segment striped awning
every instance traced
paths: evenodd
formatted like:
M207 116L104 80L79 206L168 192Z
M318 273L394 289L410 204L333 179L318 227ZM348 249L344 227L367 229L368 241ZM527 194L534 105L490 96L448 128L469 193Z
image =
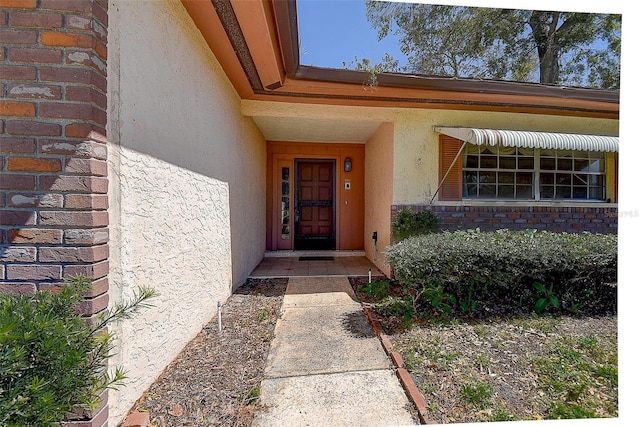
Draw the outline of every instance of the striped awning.
M444 127L436 126L434 131L476 145L481 145L535 148L589 151L619 152L619 137L610 136L541 132L488 129L455 127Z

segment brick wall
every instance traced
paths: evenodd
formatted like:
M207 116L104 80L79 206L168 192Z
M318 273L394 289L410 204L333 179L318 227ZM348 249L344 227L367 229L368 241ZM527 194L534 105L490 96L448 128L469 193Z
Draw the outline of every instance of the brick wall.
M470 205L466 206L450 205L393 205L391 215L405 208L410 208L416 211L431 210L440 220L440 230L452 230L478 229L485 231L494 231L500 229L510 229L514 230L535 229L556 232L580 232L585 231L601 233L617 233L617 207L609 207L533 206L484 206Z
M0 0L0 94L0 260L0 291L31 293L38 289L54 289L60 286L64 277L82 273L93 279L93 290L87 296L81 308L84 315L93 317L108 305L108 186L105 131L106 120L107 0ZM106 401L93 414L80 411L69 425L86 426L105 426L108 412Z

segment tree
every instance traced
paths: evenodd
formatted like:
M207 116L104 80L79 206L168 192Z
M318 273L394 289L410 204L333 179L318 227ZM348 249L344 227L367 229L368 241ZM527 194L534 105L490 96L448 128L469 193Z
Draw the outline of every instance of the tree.
M468 78L522 81L619 89L621 16L615 15L464 7L367 0L367 18L378 32L379 41L392 32L399 36L400 50L407 56L408 62L401 71L410 73Z

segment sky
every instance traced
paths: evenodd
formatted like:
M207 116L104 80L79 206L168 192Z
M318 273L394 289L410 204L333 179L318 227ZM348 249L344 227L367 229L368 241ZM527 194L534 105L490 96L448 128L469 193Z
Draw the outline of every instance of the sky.
M366 19L366 9L364 0L298 0L298 21L300 44L300 64L334 68L344 68L343 63L353 61L356 55L358 59L367 58L378 64L386 51L397 59L403 58L397 41L389 37L384 38L381 42L377 44L377 33L370 25Z

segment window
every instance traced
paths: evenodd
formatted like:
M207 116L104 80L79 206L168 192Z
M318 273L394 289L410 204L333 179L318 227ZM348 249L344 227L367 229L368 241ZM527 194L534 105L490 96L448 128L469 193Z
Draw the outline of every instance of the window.
M466 144L462 162L462 197L473 199L506 199L529 200L572 199L581 200L605 200L605 152L577 151L533 148L494 146Z

